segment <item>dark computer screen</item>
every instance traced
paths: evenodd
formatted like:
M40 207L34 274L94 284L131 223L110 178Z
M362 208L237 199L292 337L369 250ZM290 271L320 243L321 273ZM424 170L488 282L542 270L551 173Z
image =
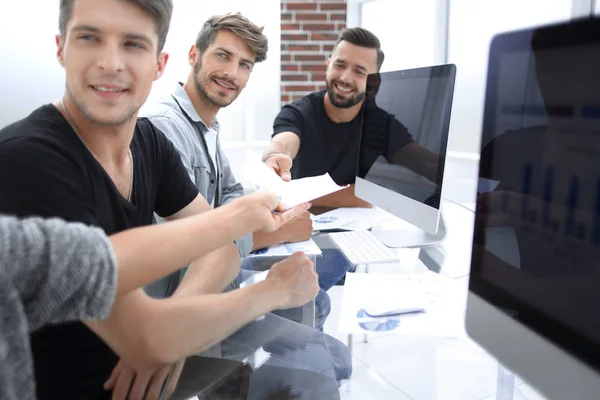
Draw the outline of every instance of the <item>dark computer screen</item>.
M579 357L600 369L600 320L597 316L600 297L600 20L592 19L499 35L492 42L489 61L479 174L480 188L478 192L472 256L471 290L506 311L522 322Z
M431 67L372 74L368 76L366 94L363 110L360 152L357 176L417 201L439 208L445 158L456 68L451 64Z

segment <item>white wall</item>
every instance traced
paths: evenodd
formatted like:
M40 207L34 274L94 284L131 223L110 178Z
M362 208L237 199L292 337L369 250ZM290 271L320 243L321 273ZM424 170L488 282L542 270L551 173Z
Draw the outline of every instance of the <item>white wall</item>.
M280 74L280 9L279 0L261 0L259 8L255 2L240 0L220 0L216 2L193 0L174 0L174 13L165 49L171 56L164 75L153 87L151 99L163 93L176 81L186 79L189 69L187 62L187 53L204 21L214 14L240 11L255 23L265 26L265 33L269 40L269 51L267 60L255 67L247 87L238 100L218 114L222 124L222 140L226 146L257 140L269 140L273 120L279 110ZM58 31L58 0L21 0L3 2L3 9L0 15L0 43L3 53L0 65L0 127L26 116L35 108L58 99L64 93L64 72L56 60L54 36Z
M475 158L479 152L479 139L481 128L489 43L492 37L500 32L557 21L568 20L575 11L572 0L360 0L349 0L349 24L359 25L373 31L379 38L386 56L382 71L419 67L447 62L457 64L457 74L448 148L451 153ZM580 8L585 8L585 0L575 0ZM595 6L600 9L600 0Z
M449 146L452 150L471 153L479 153L488 58L489 45L492 38L496 33L558 21L570 20L572 8L572 0L450 0L450 11L448 45L448 62L458 65Z

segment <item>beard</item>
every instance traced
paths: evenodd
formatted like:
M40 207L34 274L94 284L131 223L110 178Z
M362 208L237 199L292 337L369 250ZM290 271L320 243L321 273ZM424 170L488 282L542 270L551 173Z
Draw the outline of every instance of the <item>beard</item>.
M202 81L199 78L199 73L202 67L201 57L199 57L194 68L194 81L196 90L200 96L212 104L218 107L222 108L226 107L232 103L238 96L239 92L233 96L233 98L229 99L211 95L206 88L210 83L209 77ZM231 82L226 79L221 79L228 82L232 86L236 87L238 86Z
M136 107L135 106L129 109L123 116L116 120L108 120L98 116L94 115L94 114L85 103L85 102L77 98L74 93L70 88L68 84L66 84L66 90L67 94L76 106L80 113L86 118L93 123L98 125L111 127L115 127L123 125L129 122L134 118L141 107L141 105Z
M335 107L340 108L349 108L354 106L358 104L364 100L366 93L364 92L359 93L346 100L341 100L336 97L333 86L334 82L330 83L329 81L326 81L326 88L328 96L331 102Z

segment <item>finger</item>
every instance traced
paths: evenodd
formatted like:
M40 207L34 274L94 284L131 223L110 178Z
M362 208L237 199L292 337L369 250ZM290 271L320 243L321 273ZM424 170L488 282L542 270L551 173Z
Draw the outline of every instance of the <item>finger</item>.
M126 400L131 386L135 377L135 371L130 368L124 368L120 374L118 378L114 389L112 393L112 400Z
M170 397L174 392L177 386L178 381L180 377L184 366L185 360L181 360L180 362L176 363L171 374L171 376L166 389L166 393L165 398L170 398Z
M167 379L172 368L172 366L170 365L161 368L155 373L151 379L150 383L148 387L145 399L148 400L159 400L162 389L164 384Z
M292 162L291 158L290 158L286 156L282 156L277 159L279 170L279 174L283 180L287 181L291 180L291 172Z
M114 387L120 374L122 369L120 363L120 361L115 368L112 371L111 375L107 381L103 384L104 389L108 391L114 389Z
M271 158L266 161L265 160L265 165L266 165L279 175L280 175L280 172L279 165L276 159Z
M278 216L280 220L280 225L282 225L290 221L294 218L299 216L310 207L310 203L303 203L301 204L296 206L278 215Z
M148 372L144 372L142 373L138 372L135 377L132 387L129 392L129 396L128 400L143 400L148 386L151 378L152 378L152 373Z

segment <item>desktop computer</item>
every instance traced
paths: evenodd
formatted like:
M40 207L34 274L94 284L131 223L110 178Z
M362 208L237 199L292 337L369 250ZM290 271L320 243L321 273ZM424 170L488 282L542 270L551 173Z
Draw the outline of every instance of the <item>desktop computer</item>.
M500 34L490 44L479 170L479 180L487 184L478 191L472 248L466 327L468 334L509 369L518 374L550 399L591 399L600 397L600 320L598 310L600 297L600 19L590 18Z
M441 217L440 204L456 70L454 65L449 64L368 75L366 94L363 110L362 128L355 191L356 196L419 228L407 232L391 230L373 230L372 234L388 247L417 247L441 242L445 236L445 226Z
M398 257L391 248L420 247L439 243L445 239L446 230L440 206L444 177L447 145L456 71L455 65L448 64L412 69L372 74L367 77L366 95L363 103L361 133L355 192L356 196L388 212L419 229L380 229L374 228L370 231L333 233L330 236L353 264L394 261Z

